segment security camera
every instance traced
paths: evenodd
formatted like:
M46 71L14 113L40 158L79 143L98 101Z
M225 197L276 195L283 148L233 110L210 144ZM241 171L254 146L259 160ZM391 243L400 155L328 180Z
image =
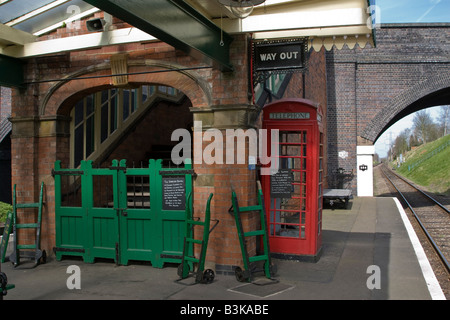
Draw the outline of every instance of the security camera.
M97 19L93 19L86 21L86 25L88 30L91 31L103 31L104 25L105 27L106 22L105 20L100 18L95 18Z

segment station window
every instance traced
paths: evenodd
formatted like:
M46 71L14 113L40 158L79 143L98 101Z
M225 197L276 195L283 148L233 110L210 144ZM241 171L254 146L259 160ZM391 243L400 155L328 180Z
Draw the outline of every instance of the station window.
M81 160L94 159L119 137L121 132L130 126L154 101L158 101L157 98L162 97L175 100L179 99L180 92L176 89L170 87L158 85L144 85L134 88L113 88L88 95L81 100L77 102L71 111L71 137L70 141L71 159L71 167L79 167Z

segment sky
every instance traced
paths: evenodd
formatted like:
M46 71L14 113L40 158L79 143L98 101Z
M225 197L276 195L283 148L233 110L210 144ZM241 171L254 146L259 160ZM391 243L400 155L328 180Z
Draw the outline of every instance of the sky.
M379 18L382 23L432 23L437 22L446 23L450 23L450 0L376 0L375 4L380 8ZM406 128L412 128L412 120L415 114L412 114L399 121L386 131L377 141L375 145L375 151L381 158L386 157L391 141L393 142L398 135ZM432 118L436 121L438 116L439 107L435 107L426 109Z
M387 152L391 144L391 143L395 142L395 139L404 129L413 127L413 122L414 114L410 114L402 119L392 126L386 131L383 134L377 141L375 144L375 151L381 158L385 158L387 156ZM439 113L440 106L435 106L437 107L432 107L425 109L429 114L435 123L439 122L438 121Z
M381 16L380 18L382 23L388 23L403 22L407 23L446 22L450 22L450 0L376 0L375 4L381 8Z

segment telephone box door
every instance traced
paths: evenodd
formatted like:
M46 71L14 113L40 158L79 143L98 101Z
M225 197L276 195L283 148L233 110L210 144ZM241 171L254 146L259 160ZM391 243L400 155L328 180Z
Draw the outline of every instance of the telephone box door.
M262 175L263 189L264 193L271 252L276 254L291 255L317 256L321 247L322 175L321 171L322 161L322 145L320 141L323 137L319 129L317 118L317 107L303 100L287 101L282 100L264 107L264 117L263 128L267 130L267 135L271 136L273 130L278 130L278 142L269 142L267 147L270 155L272 168L275 164L277 169L270 174Z

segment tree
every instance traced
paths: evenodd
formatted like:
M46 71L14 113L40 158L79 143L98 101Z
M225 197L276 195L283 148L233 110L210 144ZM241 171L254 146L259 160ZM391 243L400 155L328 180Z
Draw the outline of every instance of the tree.
M411 134L409 140L410 148L416 147L420 145L421 144L417 141L417 137L413 134Z
M449 126L450 118L450 105L446 105L444 106L440 106L439 119L439 123L441 135L444 136L448 134L450 130Z
M410 149L409 146L409 142L410 130L411 129L407 128L400 133L395 140L393 153L395 157L398 157L399 155L404 153Z
M435 134L436 130L436 126L428 112L426 110L422 110L415 113L413 120L413 126L416 137L424 143L432 140Z

